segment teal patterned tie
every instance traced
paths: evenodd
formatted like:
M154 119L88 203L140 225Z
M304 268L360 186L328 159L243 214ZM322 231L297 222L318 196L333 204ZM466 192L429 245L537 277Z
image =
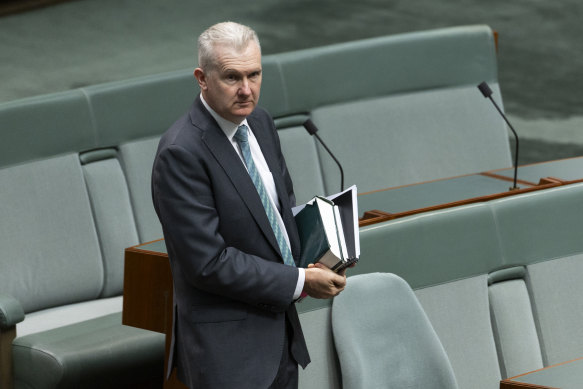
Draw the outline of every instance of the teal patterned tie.
M268 195L252 158L248 140L248 129L246 125L241 125L234 136L241 149L248 172L256 188L274 233L285 264L291 266L296 266L282 231L277 221L275 213L276 211L269 200Z

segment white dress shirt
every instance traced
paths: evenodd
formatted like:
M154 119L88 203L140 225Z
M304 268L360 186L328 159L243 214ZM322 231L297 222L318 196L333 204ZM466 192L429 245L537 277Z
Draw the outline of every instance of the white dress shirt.
M278 223L288 246L291 248L288 235L280 213L281 212L278 195L272 174L262 153L259 145L254 135L251 127L245 118L241 123L234 123L221 117L210 107L201 94L200 96L203 104L217 122L221 129L230 141L235 150L245 165L242 153L238 144L234 137L237 130L240 125L245 124L248 128L248 140L253 161L257 169L268 195L269 200L273 208L278 210L275 214ZM297 283L293 298L295 300L300 297L305 281L305 269L298 268L299 274Z

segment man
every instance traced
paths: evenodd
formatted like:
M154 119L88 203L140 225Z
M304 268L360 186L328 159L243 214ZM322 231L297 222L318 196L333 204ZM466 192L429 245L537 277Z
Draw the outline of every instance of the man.
M265 111L257 107L262 77L260 45L255 32L246 26L229 22L212 26L199 37L199 67L193 72L201 90L190 111L175 123L161 138L153 168L152 187L154 204L163 228L174 280L174 325L168 372L176 366L179 379L191 388L297 388L297 365L306 366L310 361L294 302L302 292L316 298L330 298L341 292L345 285L346 278L318 265L305 269L295 268L295 261L299 259L299 238L291 210L295 203L292 184L280 147L273 121Z

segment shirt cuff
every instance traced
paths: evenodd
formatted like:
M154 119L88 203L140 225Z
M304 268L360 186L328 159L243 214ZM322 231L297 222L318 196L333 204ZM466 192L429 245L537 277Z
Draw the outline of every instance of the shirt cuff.
M300 297L303 290L304 285L305 281L305 269L303 268L298 268L298 279L294 294L293 295L293 299L294 301L298 299Z

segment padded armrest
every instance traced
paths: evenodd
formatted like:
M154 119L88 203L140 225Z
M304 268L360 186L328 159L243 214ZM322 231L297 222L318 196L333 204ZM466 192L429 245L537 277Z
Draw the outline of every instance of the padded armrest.
M0 294L0 331L16 325L18 323L24 321L25 315L22 306L16 299L9 295Z

